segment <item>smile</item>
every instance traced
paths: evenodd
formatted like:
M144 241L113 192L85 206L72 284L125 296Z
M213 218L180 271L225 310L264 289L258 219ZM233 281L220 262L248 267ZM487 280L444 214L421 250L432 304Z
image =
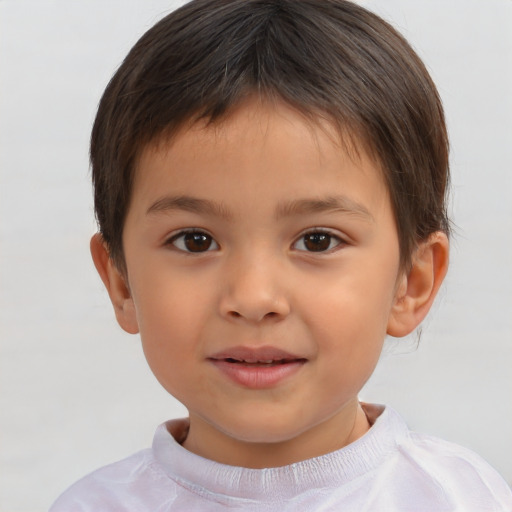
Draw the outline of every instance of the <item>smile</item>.
M266 389L275 387L296 374L307 362L306 358L294 355L273 347L263 347L254 349L246 347L236 347L215 354L207 359L222 375L238 385L251 389Z
M224 360L229 363L245 365L250 366L264 366L262 367L280 365L289 363L295 360L289 360L285 359L275 360L269 359L271 360L239 360L231 358L228 358Z

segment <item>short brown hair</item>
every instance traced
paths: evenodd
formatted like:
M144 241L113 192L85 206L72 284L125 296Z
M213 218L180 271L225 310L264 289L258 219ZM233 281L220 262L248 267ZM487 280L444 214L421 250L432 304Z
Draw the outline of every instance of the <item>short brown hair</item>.
M446 213L446 198L448 179L448 141L442 105L436 89L424 65L405 39L386 22L366 9L346 0L194 0L165 17L141 37L110 81L101 100L92 132L90 152L95 193L95 209L100 231L117 266L125 270L122 237L124 222L129 204L137 157L148 144L165 134L170 136L187 121L203 119L213 122L227 115L232 108L254 93L283 101L310 117L324 117L361 141L382 167L394 211L400 244L401 264L407 265L416 244L438 230L448 233L449 223Z

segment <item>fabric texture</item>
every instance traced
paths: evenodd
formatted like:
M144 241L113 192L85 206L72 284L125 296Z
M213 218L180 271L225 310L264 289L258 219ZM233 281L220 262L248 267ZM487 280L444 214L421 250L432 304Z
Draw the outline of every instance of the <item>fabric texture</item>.
M350 445L329 454L279 468L251 469L223 465L191 453L181 446L188 432L188 420L171 420L158 427L151 448L137 453L128 458L95 471L70 487L51 507L50 512L105 512L232 511L296 512L301 511L389 511L440 512L449 511L512 512L512 493L502 478L481 458L468 450L441 440L409 431L401 417L391 408L367 404L362 404L372 426L365 435Z

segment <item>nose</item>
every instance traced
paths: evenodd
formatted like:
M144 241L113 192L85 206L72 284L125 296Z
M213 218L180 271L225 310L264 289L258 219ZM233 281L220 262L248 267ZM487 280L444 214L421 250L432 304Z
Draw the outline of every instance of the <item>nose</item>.
M290 312L289 300L284 289L284 282L283 268L276 261L269 257L250 257L237 259L236 261L226 262L226 278L220 303L220 311L222 316L231 320L243 320L253 323L271 320L277 321L286 317Z

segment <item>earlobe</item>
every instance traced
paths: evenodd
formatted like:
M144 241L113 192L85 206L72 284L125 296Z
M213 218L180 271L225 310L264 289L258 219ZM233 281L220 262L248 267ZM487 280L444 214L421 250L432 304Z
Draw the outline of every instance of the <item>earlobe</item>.
M98 233L91 238L90 247L92 258L95 266L108 292L111 301L113 305L117 320L122 329L131 334L135 334L139 332L135 307L126 279L111 259L108 249L100 233Z
M394 301L387 328L387 334L396 337L403 337L413 331L424 319L431 307L447 272L449 255L449 243L446 234L442 232L435 232L425 241L420 243L414 253L410 270L402 275L398 283Z

